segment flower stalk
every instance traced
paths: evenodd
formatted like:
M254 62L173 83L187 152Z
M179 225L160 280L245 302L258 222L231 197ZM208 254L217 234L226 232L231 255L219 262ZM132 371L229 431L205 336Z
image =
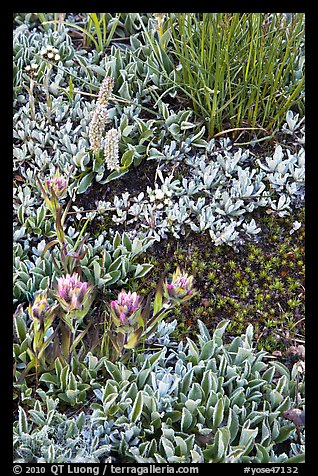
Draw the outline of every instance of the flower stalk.
M78 273L73 273L73 275L67 274L57 280L57 286L54 295L64 312L61 315L61 319L65 325L62 346L64 355L71 364L72 353L75 348L83 338L89 329L88 325L84 331L78 333L78 328L80 324L89 311L93 302L95 295L95 291L94 286L86 282L80 280Z
M50 305L47 296L47 290L36 295L33 303L29 305L28 311L29 315L33 322L33 337L32 346L29 350L29 354L31 355L31 363L34 363L36 374L36 388L38 385L38 374L39 364L45 365L44 351L48 346L51 340L48 338L47 334L56 316L57 304Z
M102 82L100 88L97 102L96 107L93 114L92 119L89 125L89 138L92 152L96 155L101 151L102 145L103 133L104 133L106 124L108 120L108 110L107 112L108 101L111 96L114 84L113 78L106 76Z

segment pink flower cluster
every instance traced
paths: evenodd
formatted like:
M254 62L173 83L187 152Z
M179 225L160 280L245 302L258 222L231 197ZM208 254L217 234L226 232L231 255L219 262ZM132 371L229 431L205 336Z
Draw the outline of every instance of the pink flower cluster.
M191 296L193 292L192 288L193 286L193 276L188 276L187 272L186 274L181 274L179 267L173 276L171 284L166 284L166 289L169 297L176 299L182 299L187 296Z
M110 302L111 308L120 319L123 324L129 324L129 318L139 307L139 297L136 292L131 293L131 291L127 292L123 289L118 295L118 299Z
M54 192L57 197L66 189L67 185L67 180L62 176L55 176L51 181L50 179L46 180L46 184L48 188L54 191Z
M66 276L58 279L58 293L61 299L68 305L71 310L78 310L82 308L82 303L84 299L86 292L88 288L88 283L84 282L81 282L77 273L75 273L71 276L70 274L66 274Z

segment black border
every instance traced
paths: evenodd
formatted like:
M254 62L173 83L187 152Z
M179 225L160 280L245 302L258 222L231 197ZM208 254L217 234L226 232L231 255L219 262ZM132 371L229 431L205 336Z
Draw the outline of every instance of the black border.
M175 12L186 12L215 10L224 7L221 11L237 11L238 7L244 12L275 11L303 12L306 16L306 91L307 100L306 111L306 129L307 133L306 148L307 157L306 168L306 262L306 321L307 326L306 337L306 378L307 396L306 401L307 413L306 463L302 465L299 474L312 474L311 468L314 464L318 445L317 427L314 423L314 418L318 413L314 405L315 397L316 370L315 341L318 335L314 330L317 321L316 310L312 305L317 286L314 274L316 270L313 258L316 256L317 238L314 227L317 217L313 194L318 176L314 169L318 162L318 158L314 148L317 134L317 110L315 106L317 77L315 73L317 36L315 31L317 22L313 4L281 2L275 4L268 2L247 2L237 4L213 2L187 2L167 4L161 1L153 1L149 4L141 4L120 5L120 11L128 12L132 10L159 11L171 9ZM12 325L12 280L12 224L13 214L11 205L12 195L11 183L12 171L11 159L12 149L12 129L8 114L12 109L12 68L12 25L13 11L21 10L43 9L43 2L12 4L12 12L2 9L1 76L6 79L5 87L1 91L2 119L1 134L2 132L1 167L2 184L0 188L2 193L1 234L2 241L1 248L2 254L1 267L2 273L1 298L8 306L2 306L1 325L2 342L0 350L3 354L1 360L1 389L0 434L1 466L8 464L8 474L12 474ZM88 3L74 2L74 7L63 2L63 10L67 6L69 11L87 9ZM233 474L243 474L242 470L234 465ZM54 2L54 9L58 10L61 2ZM257 467L276 466L273 464L253 466ZM99 5L89 5L97 10ZM3 146L4 142L8 145L8 151ZM202 470L206 463L201 463Z

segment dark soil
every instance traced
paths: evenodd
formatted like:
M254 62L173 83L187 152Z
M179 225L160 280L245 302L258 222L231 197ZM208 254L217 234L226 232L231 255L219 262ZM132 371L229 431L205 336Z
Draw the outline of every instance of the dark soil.
M175 312L171 319L178 318L178 339L195 335L197 331L197 320L201 319L211 331L224 319L230 319L227 334L231 334L232 338L244 332L249 323L253 324L258 349L263 348L290 366L298 357L297 349L304 341L304 303L305 299L304 276L304 240L305 236L304 223L304 207L294 208L293 214L282 218L266 210L259 209L253 212L253 217L262 230L257 241L234 247L214 245L208 234L198 234L191 231L178 240L172 237L154 244L143 258L145 262L149 262L155 265L151 273L132 285L137 286L141 295L154 290L159 279L163 274L172 273L177 265L185 271L195 276L195 285L200 294ZM146 192L148 186L153 187L157 165L156 161L143 161L138 168L132 167L128 173L119 179L106 185L93 184L85 194L78 196L76 205L85 209L94 209L99 200L108 200L127 191L135 195L141 192ZM116 225L106 216L102 222L96 220L92 222L88 231L91 235L97 237L101 231L109 227L116 228L120 233L128 228L126 224ZM297 220L302 223L301 228L290 234L293 222ZM267 144L267 148L273 145Z

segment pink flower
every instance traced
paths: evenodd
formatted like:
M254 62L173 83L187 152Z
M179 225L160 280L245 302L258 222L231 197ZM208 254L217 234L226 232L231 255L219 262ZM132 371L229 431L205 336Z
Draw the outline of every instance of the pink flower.
M189 298L194 293L193 286L193 276L190 276L186 273L181 273L179 266L173 274L172 281L171 283L165 283L164 285L166 297L176 299L180 299Z
M66 276L58 279L58 292L59 296L66 306L70 308L70 310L78 310L82 308L82 304L86 293L88 288L88 283L84 282L81 282L77 273L75 273L71 276L70 274L66 274Z
M64 178L65 177L59 175L55 175L55 176L51 181L50 179L46 180L46 185L48 189L54 192L57 197L61 196L66 189L68 182L68 180Z
M127 292L123 289L118 295L117 300L113 300L110 304L111 308L116 316L120 319L123 324L129 324L129 318L133 315L135 311L139 309L139 297L136 292L131 293L131 291Z

